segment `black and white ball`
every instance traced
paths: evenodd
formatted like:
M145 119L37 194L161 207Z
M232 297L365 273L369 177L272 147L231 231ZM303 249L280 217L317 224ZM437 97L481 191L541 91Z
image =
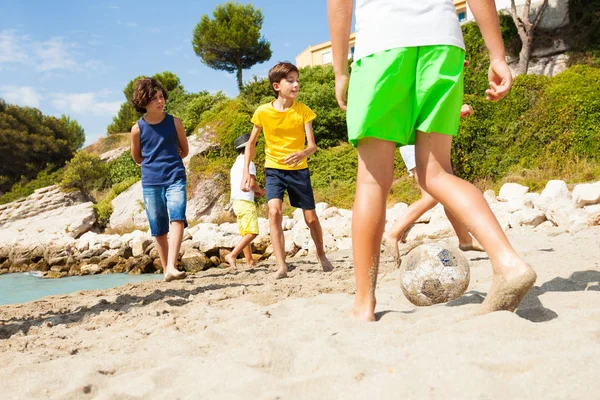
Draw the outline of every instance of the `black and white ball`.
M470 277L470 268L467 258L457 249L444 247L436 243L426 243L412 250L403 261L401 265L401 287L404 294L410 302L418 306L428 306L449 301L460 297L468 288Z

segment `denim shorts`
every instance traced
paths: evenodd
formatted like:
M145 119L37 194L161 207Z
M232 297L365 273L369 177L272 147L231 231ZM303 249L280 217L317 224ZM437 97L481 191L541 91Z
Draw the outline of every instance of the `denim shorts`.
M152 185L143 187L143 198L152 236L161 236L168 233L170 222L177 221L183 221L186 228L188 226L186 218L186 180L176 180L173 184L167 185Z
M286 170L271 168L265 168L266 182L266 198L267 202L272 199L278 198L282 201L287 190L291 206L305 210L314 210L316 207L310 179L310 173L308 168L297 170Z

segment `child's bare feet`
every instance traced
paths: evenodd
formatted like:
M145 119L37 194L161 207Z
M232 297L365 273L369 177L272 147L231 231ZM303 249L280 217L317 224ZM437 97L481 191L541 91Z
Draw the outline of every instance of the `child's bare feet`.
M237 270L236 259L232 256L231 252L230 254L227 254L224 258L225 260L230 266L233 270Z
M333 266L326 256L327 255L321 255L323 256L318 256L319 263L320 263L322 268L324 272L329 272L333 270Z
M355 296L354 305L351 316L355 319L361 321L367 322L371 322L375 321L375 317L374 312L376 303L376 299L366 299L362 300Z
M471 238L470 242L459 243L459 249L462 251L478 251L483 252L485 251L481 245L475 238Z
M285 266L279 266L276 273L275 274L275 279L282 279L287 277L288 268L287 265L283 265Z
M252 269L256 267L256 266L255 262L247 262L246 265L246 269Z
M515 311L522 300L534 284L537 276L534 270L528 265L523 263L519 268L513 267L511 273L506 273L503 275L494 275L492 286L480 308L479 315L501 310Z
M384 247L384 256L391 257L397 266L400 262L400 258L398 246L398 242L399 242L396 238L391 236L386 233L385 232L382 239L382 243Z
M187 275L184 271L180 271L173 267L174 268L169 268L165 270L164 276L164 280L165 282L169 282L175 280L179 280L183 279L187 277Z

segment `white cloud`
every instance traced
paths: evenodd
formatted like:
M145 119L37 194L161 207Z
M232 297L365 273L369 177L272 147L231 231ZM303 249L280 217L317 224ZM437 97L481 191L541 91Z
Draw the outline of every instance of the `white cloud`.
M16 63L20 64L28 61L28 56L24 47L24 43L28 38L22 35L18 35L13 31L0 31L0 68L2 68L2 64Z
M65 42L63 38L55 37L43 42L36 42L33 47L34 55L38 58L39 62L36 69L41 72L45 72L55 70L64 70L77 71L79 68L78 64L71 50L75 45L70 42Z
M105 101L104 99L110 95L110 91L103 91L101 92L73 93L56 93L52 95L51 104L58 110L64 113L101 115L116 115L121 106L122 101Z
M138 26L139 25L135 22L129 21L125 22L118 20L117 21L118 24L133 28L137 28Z
M0 86L0 95L6 102L23 106L27 106L39 108L40 102L44 97L34 88L29 86Z

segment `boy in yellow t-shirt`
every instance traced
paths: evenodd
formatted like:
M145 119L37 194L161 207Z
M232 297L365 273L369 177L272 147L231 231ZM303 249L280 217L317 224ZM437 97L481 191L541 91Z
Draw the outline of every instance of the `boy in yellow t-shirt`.
M288 62L280 62L269 71L269 80L276 97L273 102L262 105L256 110L252 119L254 126L246 147L244 163L244 174L241 186L242 191L249 191L251 178L249 171L250 164L255 156L257 137L263 129L266 143L265 154L266 195L269 210L270 234L278 269L275 277L279 279L287 276L288 269L285 258L285 250L282 223L282 205L284 194L287 190L291 206L303 209L304 218L316 247L318 259L324 271L331 271L332 267L324 251L322 230L315 209L315 204L307 161L307 157L317 150L311 121L317 116L309 107L295 100L299 91L299 72L296 66ZM305 137L308 144L305 149Z

